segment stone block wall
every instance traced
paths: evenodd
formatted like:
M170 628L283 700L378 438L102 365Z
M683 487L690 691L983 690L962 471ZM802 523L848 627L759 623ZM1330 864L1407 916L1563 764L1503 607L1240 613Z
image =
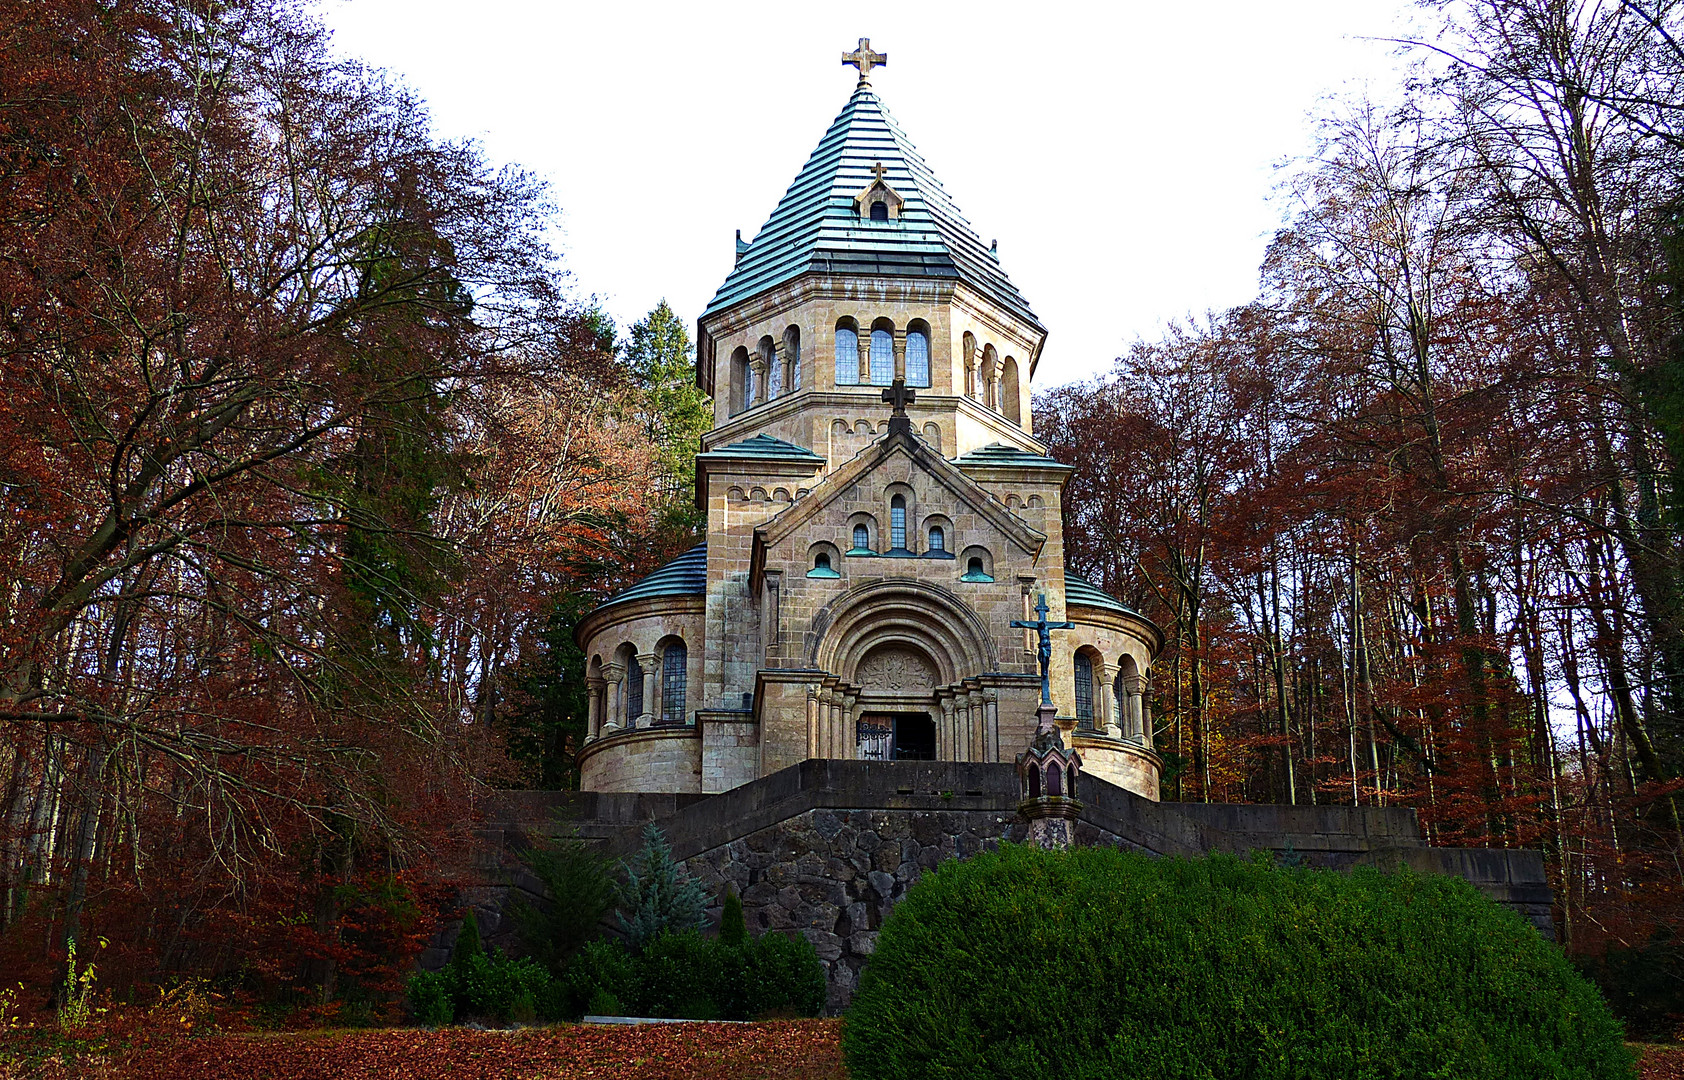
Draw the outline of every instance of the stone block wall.
M840 1012L851 998L885 917L922 874L947 859L967 856L1025 836L1014 769L1008 764L933 762L872 762L811 759L725 792L708 796L581 793L507 793L485 809L489 820L480 831L484 868L501 861L501 877L466 894L490 940L512 945L508 912L514 902L537 892L512 857L527 835L576 830L622 858L636 851L645 822L661 826L677 857L713 896L715 922L726 885L737 889L754 932L798 932L812 941L827 969L829 1011ZM1158 803L1093 777L1083 777L1076 841L1164 855L1196 856L1212 851L1271 851L1335 871L1368 864L1461 876L1553 937L1549 892L1541 858L1536 851L1432 848L1422 842L1415 812L1405 808ZM443 964L454 927L433 944L427 962Z

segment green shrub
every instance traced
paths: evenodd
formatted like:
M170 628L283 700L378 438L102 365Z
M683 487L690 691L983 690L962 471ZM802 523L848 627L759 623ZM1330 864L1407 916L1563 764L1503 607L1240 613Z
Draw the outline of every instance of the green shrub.
M410 977L408 985L408 1000L411 1013L418 1024L428 1027L440 1027L452 1024L454 1017L454 1009L451 998L449 982L445 975L437 972L419 971Z
M1594 989L1532 927L1456 878L1286 869L1221 855L1195 860L1156 859L1099 847L1054 853L1005 844L999 852L947 863L922 878L886 922L848 1018L843 1041L854 1080L941 1076L1221 1078L1225 1080L1378 1080L1633 1077L1619 1027Z
M561 972L587 941L597 936L599 924L613 907L616 891L608 860L599 850L582 841L569 839L531 847L522 858L528 867L545 886L549 901L542 908L523 903L515 907L514 915L527 953L555 974Z
M740 999L741 995L725 982L724 954L733 950L714 939L704 938L694 929L660 935L646 944L640 957L637 1002L639 1015L693 1020L740 1019L737 1008L729 1008L738 1001L720 1002L721 997Z
M737 947L691 930L664 934L648 942L640 955L619 944L601 941L587 943L559 982L566 983L563 1017L618 1012L633 1015L682 1019L755 1019L767 1016L818 1016L826 994L823 969L811 944L801 937L768 934Z
M768 933L748 942L744 950L747 962L745 1002L742 1011L743 1018L756 1019L771 1017L809 1017L821 1015L826 1000L826 981L823 967L812 944L803 936Z

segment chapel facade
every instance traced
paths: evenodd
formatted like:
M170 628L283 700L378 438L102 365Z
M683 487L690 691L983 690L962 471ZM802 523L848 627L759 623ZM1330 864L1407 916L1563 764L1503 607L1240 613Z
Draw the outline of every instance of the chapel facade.
M1062 496L1072 468L1049 458L1033 431L1030 389L1047 331L870 87L870 72L887 60L865 41L843 61L859 68L858 86L753 242L738 240L735 265L697 323L697 383L713 397L715 422L697 457L697 499L707 513L707 541L596 608L577 629L588 662L589 728L579 759L584 791L718 794L810 758L1011 762L1034 736L1042 690L1035 632L1024 628L1044 596L1049 619L1071 625L1054 636L1048 683L1060 726L1087 773L1156 800L1161 762L1152 749L1144 686L1163 637L1154 624L1064 568Z

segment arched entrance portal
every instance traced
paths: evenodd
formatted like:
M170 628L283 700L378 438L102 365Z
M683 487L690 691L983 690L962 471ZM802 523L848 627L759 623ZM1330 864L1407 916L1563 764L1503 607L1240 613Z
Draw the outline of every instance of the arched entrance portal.
M856 754L860 760L935 760L938 752L935 720L938 667L919 644L895 635L866 651L856 667L851 680L859 689L859 713L856 725Z
M812 666L833 674L832 712L810 712L831 734L816 730L810 745L862 760L987 760L983 692L976 678L997 668L992 639L976 613L944 589L925 582L894 579L869 583L837 598L814 621L824 628L809 649Z

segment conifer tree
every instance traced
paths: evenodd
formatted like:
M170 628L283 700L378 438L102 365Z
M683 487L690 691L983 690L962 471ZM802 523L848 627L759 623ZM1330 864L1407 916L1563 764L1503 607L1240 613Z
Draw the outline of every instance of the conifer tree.
M697 385L694 349L684 322L663 299L650 313L632 327L624 357L631 376L643 393L641 416L648 437L659 445L665 491L661 492L670 524L694 530L703 520L694 508L694 456L701 436L713 423L708 398Z
M670 844L657 826L649 823L643 833L643 847L625 868L626 880L619 888L620 924L630 946L637 951L665 932L701 928L705 922L706 894L700 885L689 877L673 858Z

